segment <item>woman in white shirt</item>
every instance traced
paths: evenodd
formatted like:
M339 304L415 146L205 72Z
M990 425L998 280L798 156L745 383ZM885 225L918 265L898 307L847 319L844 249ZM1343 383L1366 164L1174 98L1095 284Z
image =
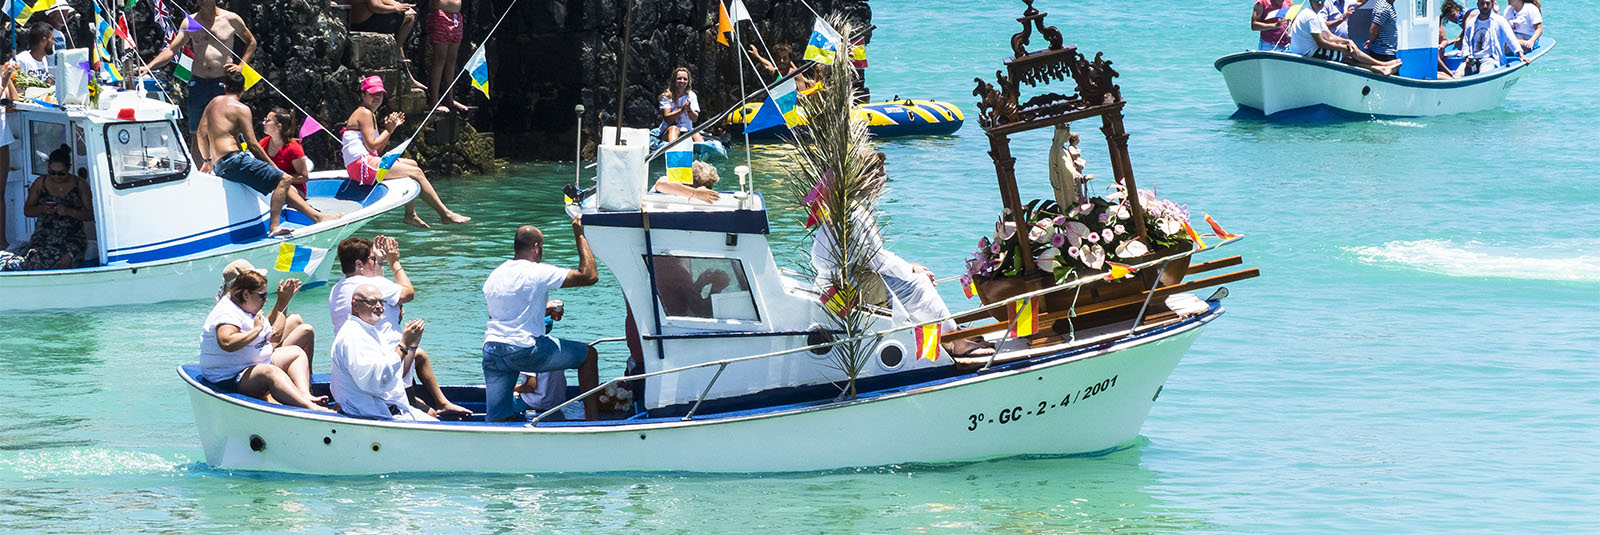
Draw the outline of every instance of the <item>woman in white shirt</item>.
M1504 16L1510 23L1518 43L1524 51L1532 51L1542 34L1542 12L1539 0L1509 0L1509 5L1504 12Z
M292 288L280 287L279 304L268 313L262 313L267 300L266 278L258 272L248 271L234 279L223 298L218 300L205 322L200 341L200 364L203 378L212 383L220 390L232 390L248 396L281 404L323 411L329 411L319 404L328 402L326 397L311 397L309 359L301 347L290 345L274 348L271 340L273 319L284 314L287 302L294 292Z

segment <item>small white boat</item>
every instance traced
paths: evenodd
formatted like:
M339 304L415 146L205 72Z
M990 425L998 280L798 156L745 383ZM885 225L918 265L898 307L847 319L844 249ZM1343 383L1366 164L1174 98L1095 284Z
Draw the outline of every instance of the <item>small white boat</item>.
M268 198L248 187L197 170L176 120L181 114L176 106L129 91L104 95L98 108L65 96L66 107L33 101L19 102L7 120L19 140L12 145L12 169L6 182L9 242L19 244L31 236L34 222L21 214L28 184L45 171L45 155L63 143L73 148L72 168L88 173L94 221L86 223L90 243L80 267L74 269L0 272L0 311L31 310L137 304L215 296L222 270L231 260L242 258L259 267L274 268L285 243L325 252L373 218L414 198L420 189L409 179L390 180L375 186L361 186L343 179L343 171L315 173L307 185L308 202L320 210L346 214L342 218L318 224L286 206L282 226L294 232L283 238L267 238ZM331 261L294 263L287 269L268 269L269 279L300 278L311 284L326 280Z
M915 320L895 292L838 301L866 326L847 339L820 301L833 294L779 269L770 247L766 200L739 177L740 191L723 193L715 204L646 192L645 131L603 135L595 195L573 193L568 215L580 215L595 256L614 275L640 331L642 369L584 392L568 389L565 402L524 422L485 423L483 386L446 387L447 397L476 413L466 421L416 423L368 420L272 404L223 390L201 378L197 365L178 367L191 401L207 464L220 469L322 474L370 474L400 472L787 472L912 463L958 462L1028 455L1095 454L1133 442L1170 373L1201 332L1223 313L1221 290L1205 301L1185 292L1254 277L1260 272L1250 269L1179 283L1184 276L1239 265L1239 256L1190 265L1195 249L1162 253L1128 268L1143 278L1112 282L1098 274L1001 296L967 312ZM1121 100L1108 62L1083 58L1050 27L1051 49L1027 53L1025 33L1011 38L1018 55L1000 89L980 86L1002 197L1013 214L1020 214L1007 135L1083 119L1102 119L1107 138L1122 139ZM636 389L632 406L596 421L563 419L563 408L623 385ZM1018 110L1017 83L1062 80L1069 68L1082 73L1075 96L1048 95L1049 107ZM1016 335L992 315L1049 293L1072 304L1060 306L1047 299ZM951 356L937 343L963 341L979 335L995 345L989 356ZM855 377L847 376L837 346L854 343L866 360ZM1126 144L1110 146L1127 188L1137 189L1127 167ZM938 331L946 319L974 324L954 332ZM600 359L622 361L615 345L600 349ZM312 393L327 394L326 378L317 378ZM1030 7L1024 18L1042 24L1043 15ZM1239 239L1228 234L1218 247Z
M1535 49L1526 53L1529 65L1512 56L1499 69L1453 79L1437 79L1438 48L1435 43L1438 26L1438 0L1419 2L1395 2L1394 7L1399 14L1400 70L1395 76L1383 76L1366 69L1327 60L1275 51L1248 51L1225 55L1213 64L1223 76L1238 110L1233 118L1293 122L1307 122L1377 118L1416 117L1480 111L1499 106L1531 64L1555 46L1554 38L1542 38ZM1411 14L1421 6L1426 11Z

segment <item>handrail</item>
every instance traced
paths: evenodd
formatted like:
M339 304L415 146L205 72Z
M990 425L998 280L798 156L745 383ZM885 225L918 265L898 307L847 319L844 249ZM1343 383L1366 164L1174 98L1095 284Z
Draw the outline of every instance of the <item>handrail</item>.
M952 313L930 321L889 328L849 338L766 353L692 364L669 369L614 378L556 406L541 412L524 427L535 427L546 415L560 412L563 408L598 393L613 384L714 366L719 367L719 371L708 384L694 406L696 410L714 383L721 375L721 370L734 363L764 359L811 350L826 348L845 343L872 338L878 338L897 332L913 329L923 325L942 322L959 316L992 310L1018 300L1078 287L1101 280L1101 277L1088 277L1071 282L1016 295L1004 300L956 313ZM1177 254L1162 257L1130 266L1130 272L1166 263L1179 258L1188 257L1204 251L1217 249L1241 240L1244 236L1235 236L1203 249L1193 249ZM685 422L692 416L692 412L684 417Z

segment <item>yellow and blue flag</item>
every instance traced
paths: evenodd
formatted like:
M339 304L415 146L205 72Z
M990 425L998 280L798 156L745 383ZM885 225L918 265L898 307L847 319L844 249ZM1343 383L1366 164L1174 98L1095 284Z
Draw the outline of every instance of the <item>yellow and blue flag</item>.
M689 184L693 182L692 171L694 160L694 152L692 143L685 141L673 146L664 154L668 180L674 183Z
M1292 21L1303 8L1303 4L1296 4L1290 6L1271 11L1266 14L1264 18L1266 20L1280 19Z
M298 245L291 243L285 242L280 244L274 268L277 271L287 273L295 272L302 273L313 273L320 265L327 253L327 249Z
M480 45L466 64L465 68L470 74L472 86L478 89L484 94L486 98L490 98L489 81L489 75L485 53L485 48Z
M916 345L916 359L925 358L931 361L937 361L939 356L939 344L942 328L940 322L916 327L915 331Z
M756 113L746 124L745 133L760 131L775 126L782 125L792 128L800 124L800 117L797 105L797 95L796 86L793 79L788 79L769 90L766 100Z
M817 18L814 24L814 30L809 41L803 59L831 65L838 54L844 39L829 25L823 19Z
M19 25L26 23L33 13L47 10L55 6L57 0L39 0L31 5L23 0L12 0L4 4L4 12L9 16L16 20Z
M379 184L384 180L391 167L395 164L402 154L409 146L411 140L409 139L384 154L381 159L376 175L376 180Z

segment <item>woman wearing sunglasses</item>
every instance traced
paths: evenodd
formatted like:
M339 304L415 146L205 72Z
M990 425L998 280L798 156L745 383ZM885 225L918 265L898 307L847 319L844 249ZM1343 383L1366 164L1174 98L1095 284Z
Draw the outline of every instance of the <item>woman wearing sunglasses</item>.
M84 257L87 247L87 234L83 223L93 220L87 181L70 173L71 149L63 144L50 154L47 160L47 173L31 183L23 209L24 215L37 219L35 230L28 242L18 247L20 257L0 265L0 270L33 270L66 269L77 267Z
M248 271L237 276L229 286L223 299L219 300L206 319L200 342L202 377L220 390L231 391L276 403L326 412L327 397L310 395L310 379L309 358L301 347L293 345L274 346L271 342L273 324L284 315L289 302L298 288L297 280L287 280L279 286L279 303L268 312L263 313L268 299L266 278L260 272Z

